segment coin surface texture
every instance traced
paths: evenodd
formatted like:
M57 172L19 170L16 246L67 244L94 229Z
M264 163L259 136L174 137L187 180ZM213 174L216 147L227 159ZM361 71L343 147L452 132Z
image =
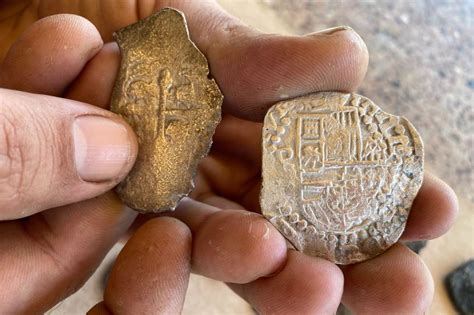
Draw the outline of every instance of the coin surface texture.
M126 179L117 188L117 193L127 206L143 212L159 212L174 209L181 198L189 193L193 186L193 178L198 162L208 153L212 140L212 136L221 116L221 106L223 97L215 81L208 78L209 71L206 59L190 39L184 15L177 10L166 8L147 18L117 31L114 35L122 54L121 66L111 100L111 110L121 115L134 129L138 138L139 151L136 163Z
M359 95L334 92L323 92L277 103L268 112L265 118L263 130L263 163L262 168L263 184L260 199L263 214L297 249L309 255L321 257L339 264L351 264L371 258L381 253L398 240L404 228L413 201L422 183L423 167L423 144L417 132L407 119L385 113L369 99Z

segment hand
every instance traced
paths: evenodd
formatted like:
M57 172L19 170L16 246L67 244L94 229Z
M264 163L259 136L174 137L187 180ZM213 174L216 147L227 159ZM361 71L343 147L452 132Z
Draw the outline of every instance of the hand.
M212 2L173 1L172 5L186 14L193 39L209 59L211 70L226 98L224 108L226 114L216 133L212 152L200 165L195 192L183 201L173 215L182 221L170 218L155 218L144 224L132 237L120 255L110 276L103 303L96 306L90 313L177 313L181 310L190 270L226 282L261 313L334 313L340 300L357 313L422 313L429 304L433 288L429 272L417 256L401 245L396 245L384 254L370 261L340 269L332 263L287 249L283 237L258 214L258 195L260 184L260 123L250 121L260 121L269 106L280 99L323 90L355 90L366 72L368 56L362 40L351 30L297 37L264 35L249 29L222 11ZM87 107L67 100L74 99L103 108L107 106L119 62L119 53L115 44L102 44L101 39L110 40L112 31L148 15L154 10L167 5L164 1L127 1L118 6L116 1L100 1L101 6L80 6L74 1L36 1L37 7L28 7L16 21L18 26L7 37L13 44L0 70L0 86L33 93L63 96L61 99L2 90L0 96L3 106L21 98L25 110L39 103L65 108ZM25 220L5 222L2 249L0 275L3 313L44 311L79 287L100 261L108 249L133 219L133 213L122 210L112 193L97 198L34 215ZM408 239L434 238L444 233L451 225L457 209L455 196L447 185L428 175L413 207L404 237ZM52 204L48 200L58 188L57 184L52 186L42 185L47 193L35 198L37 205L34 212L75 201L72 197ZM52 16L33 24L20 39L16 39L22 28L40 17L61 12L79 13L94 22L98 30L85 20L72 15ZM0 14L12 13L22 2L6 1ZM37 222L33 233L22 230L23 222ZM77 178L51 178L48 183L69 182ZM32 122L21 120L23 125L39 125L43 121L31 118ZM9 27L8 18L0 27L0 34ZM97 115L115 117L97 108ZM14 212L18 218L26 214L19 208ZM58 169L54 173L62 176L69 173ZM64 114L51 108L49 115ZM87 198L103 191L96 189ZM65 116L52 116L63 122ZM27 282L28 290L20 289Z

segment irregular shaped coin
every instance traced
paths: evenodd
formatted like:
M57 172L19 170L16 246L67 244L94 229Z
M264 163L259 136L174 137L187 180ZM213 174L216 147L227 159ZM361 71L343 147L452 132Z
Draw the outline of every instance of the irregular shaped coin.
M111 100L111 110L123 116L136 132L139 144L139 151L136 163L126 179L116 188L120 198L131 208L146 212L156 212L173 210L180 199L189 193L193 186L193 178L198 162L208 153L212 140L212 136L221 116L221 106L223 97L215 81L208 78L209 71L206 59L190 39L184 15L175 9L166 8L147 18L116 32L114 36L120 47L122 55L121 67Z
M350 264L368 259L381 253L398 240L403 231L413 201L422 183L423 165L423 144L417 132L407 119L385 113L370 100L360 95L331 92L323 92L281 102L273 106L265 117L263 133L263 163L262 168L263 184L260 201L263 214L297 249L309 255L321 257L339 264Z

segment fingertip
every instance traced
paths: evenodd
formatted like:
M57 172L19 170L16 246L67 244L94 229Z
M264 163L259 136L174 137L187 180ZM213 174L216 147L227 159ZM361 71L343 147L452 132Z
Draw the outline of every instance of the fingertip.
M280 272L269 278L261 278L251 283L237 286L233 284L231 287L250 303L260 314L335 314L341 299L344 281L341 270L334 264L321 258L311 257L295 251L290 250L284 267Z
M104 293L104 303L112 313L142 314L165 313L180 313L182 308L189 279L192 237L190 230L185 224L173 218L161 217L152 219L140 227L127 243L119 255L110 275L107 287Z
M335 264L327 260L317 257L308 256L295 250L290 250L289 255L289 259L293 259L292 264L303 266L308 266L308 269L303 271L308 273L305 275L315 283L311 284L316 288L322 288L326 293L324 299L328 305L327 306L328 309L336 309L340 303L343 291L344 283L344 276L340 268Z
M181 244L183 242L191 245L192 238L192 234L188 226L179 220L171 217L160 217L149 220L140 227L136 234L137 238L143 237L144 239L149 237L153 237L156 235L157 238L170 238L179 239ZM160 242L158 239L153 241L158 243Z
M417 255L403 245L396 244L386 252L368 261L344 267L345 284L344 289L343 303L352 311L359 314L424 314L431 303L434 290L433 279L426 265Z
M458 215L459 211L459 203L457 195L453 188L445 182L439 178L432 175L427 175L432 182L431 184L433 188L433 193L438 196L438 200L433 200L433 204L438 204L440 208L445 209L445 219L444 217L446 223L444 231L445 232L449 229L454 222ZM437 188L438 192L435 191Z
M45 17L39 20L33 25L37 24L37 27L44 31L59 31L59 33L50 35L52 38L53 36L58 40L67 40L82 39L88 41L88 49L78 52L86 57L91 57L99 51L103 45L103 40L96 26L89 20L79 15L63 13L64 14L58 14ZM63 46L63 48L69 52L73 52L77 47L67 47ZM40 33L40 30L33 28L34 32Z
M395 285L395 289L393 291L399 298L399 302L393 301L394 310L400 301L400 300L405 301L411 311L412 314L424 314L431 304L434 293L434 282L430 271L422 259L415 253L402 244L396 244L396 248L399 249L399 257L404 257L401 255L409 256L409 259L405 258L404 263L400 264L401 268L394 267L392 270L397 275L397 271L403 268L399 273L397 281L401 284L399 286ZM396 261L395 256L392 260Z
M67 87L81 71L84 66L102 47L103 41L96 27L88 20L80 16L69 14L60 14L46 17L32 24L12 46L8 52L1 67L0 76L0 85L6 88L20 90L28 92L60 96Z
M403 239L415 240L422 239L431 239L436 238L446 233L451 227L455 221L459 211L458 199L455 192L450 186L440 179L430 174L426 174L422 185L418 194L414 200L403 236Z
M238 283L247 283L260 277L269 275L279 270L285 262L287 249L285 240L271 224L260 215L241 210L228 210L213 213L202 223L195 234L193 256L193 269L200 274L225 282Z
M235 116L254 121L261 121L270 106L276 102L320 91L340 91L347 92L354 91L361 83L365 75L368 64L368 54L366 45L359 35L351 29L345 29L329 35L321 34L313 34L305 36L289 36L258 34L252 33L232 39L221 45L216 45L215 52L210 59L212 72L223 91L226 97L224 104L225 111Z
M118 46L115 42L105 44L99 52L91 59L77 78L70 86L66 94L67 98L91 104L103 108L108 108L110 103L111 95L114 87L115 81L120 65L120 52Z
M328 85L334 90L345 92L351 92L357 89L363 81L367 71L369 60L369 55L367 47L364 41L358 33L351 28L347 28L332 34L331 35L331 40L334 41L335 51L333 52L335 56L340 56L340 58L335 60L335 69L328 73L328 75L333 74L334 78L331 79L335 81L328 80Z

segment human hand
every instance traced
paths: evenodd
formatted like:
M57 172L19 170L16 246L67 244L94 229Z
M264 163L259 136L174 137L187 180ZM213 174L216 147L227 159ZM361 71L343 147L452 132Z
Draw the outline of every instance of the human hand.
M191 266L195 272L226 282L261 313L333 313L341 300L356 313L421 313L428 306L432 292L431 277L421 260L402 245L396 245L384 254L370 261L340 269L332 263L287 249L283 238L258 212L258 195L260 184L260 140L261 124L252 121L260 121L269 105L281 99L324 90L353 91L363 79L367 64L367 52L361 39L351 30L297 37L263 35L249 29L224 13L211 2L174 2L170 4L186 13L193 39L208 57L212 73L226 96L223 121L217 129L211 154L201 163L195 189L191 196L182 201L173 215L185 223L169 218L155 218L143 225L129 241L117 260L104 295L104 302L96 306L90 313L178 313L181 309ZM2 86L18 90L62 96L102 107L107 106L119 62L119 54L115 44L101 45L98 33L85 20L72 16L55 16L35 24L14 47L2 67ZM54 256L64 268L54 277L45 278L58 267L33 270L38 280L30 284L27 294L5 282L3 295L9 309L15 311L20 297L24 311L43 311L77 288L100 260L112 242L113 220L108 220L105 228L87 233L87 246L94 247L93 254L85 255L63 239L62 247L52 245ZM456 200L451 190L443 183L428 175L413 207L404 237L408 239L433 238L445 232L452 222L456 211ZM43 1L42 15L69 12L83 15L94 21L104 39L108 40L112 31L136 20L134 6L140 3L139 12L143 18L154 10L154 1L126 1L129 7L113 6L114 1L101 1L105 14L100 18L96 7L77 6L74 1ZM31 277L31 262L12 251L2 256L2 262L18 256L16 269L0 268L0 279L15 279L20 284ZM52 227L59 239L70 238L70 230L76 227L77 215ZM93 210L82 218L91 225L101 221L90 215L104 216L103 203L90 200ZM80 203L59 211L65 216L86 211ZM103 238L111 234L108 243L99 245ZM74 75L65 76L70 69L79 69ZM157 1L156 8L167 5L162 1Z
M68 90L87 63L102 47L102 41L94 26L78 18L57 17L37 22L13 45L0 67L0 221L0 314L33 314L42 313L79 288L95 270L107 252L130 226L136 216L133 211L125 209L113 193L106 193L125 177L133 164L137 150L134 133L122 119L104 109L64 98ZM9 28L1 22L0 31L2 39ZM3 39L0 45L4 51L6 47Z

